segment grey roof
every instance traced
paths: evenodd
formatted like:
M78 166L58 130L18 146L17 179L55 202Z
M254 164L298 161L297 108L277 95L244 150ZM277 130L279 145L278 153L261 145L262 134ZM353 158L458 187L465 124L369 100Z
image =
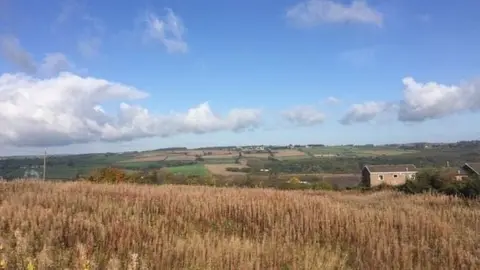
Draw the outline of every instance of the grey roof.
M402 164L398 165L365 165L365 166L369 172L416 172L417 170L416 166L412 164Z
M461 167L457 169L457 174L466 175L469 173L462 167Z
M464 164L474 170L477 174L480 174L480 163L478 162L476 163L466 163Z

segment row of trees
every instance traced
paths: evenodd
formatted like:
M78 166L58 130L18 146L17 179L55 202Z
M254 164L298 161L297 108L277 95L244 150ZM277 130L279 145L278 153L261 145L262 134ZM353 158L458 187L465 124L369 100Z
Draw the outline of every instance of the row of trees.
M292 177L288 180L281 178L250 175L242 175L231 177L216 176L210 174L206 176L196 176L192 175L188 176L180 175L176 175L168 172L158 171L127 173L123 170L118 168L109 167L95 170L87 177L78 179L98 183L120 184L121 183L152 184L160 185L165 184L198 185L204 185L222 187L234 186L235 187L263 188L294 189L319 189L330 190L339 189L334 185L332 185L318 178L312 178L307 182L303 181L298 177Z
M195 185L222 186L252 187L265 187L289 190L307 189L314 190L341 190L335 185L318 178L313 178L308 181L303 181L298 177L291 177L287 180L280 178L268 178L250 175L236 177L227 179L223 177L211 175L203 176L189 176L175 175L171 173L155 171L127 174L123 170L116 168L109 167L95 170L91 174L86 180L97 183L109 183L113 184L124 183L153 184L172 184ZM470 178L459 181L453 180L449 174L437 169L428 169L419 172L414 180L409 180L403 185L396 187L377 187L373 188L357 187L364 191L372 191L385 189L385 188L397 190L409 194L414 194L427 192L431 192L457 196L468 198L478 198L480 195L480 178Z

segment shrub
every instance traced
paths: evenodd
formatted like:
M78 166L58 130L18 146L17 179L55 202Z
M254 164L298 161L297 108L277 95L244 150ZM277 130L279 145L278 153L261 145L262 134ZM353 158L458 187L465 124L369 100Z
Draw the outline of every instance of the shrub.
M435 169L431 169L427 170L424 170L418 173L415 180L408 180L405 184L398 187L398 190L410 194L415 194L427 192L431 192L440 193L448 195L459 196L469 198L475 198L480 196L480 180L477 178L469 178L459 181L452 180L452 176L441 170Z

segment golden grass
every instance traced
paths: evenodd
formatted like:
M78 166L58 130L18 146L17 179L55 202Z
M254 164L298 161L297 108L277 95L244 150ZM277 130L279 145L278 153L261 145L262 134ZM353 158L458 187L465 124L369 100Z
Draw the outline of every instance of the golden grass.
M25 181L13 183L0 183L0 265L4 261L9 269L25 269L30 261L38 269L431 269L480 269L480 202L466 203L459 199L432 195L408 196L391 192L382 192L366 195L351 192L276 191L272 190L173 186L98 185L86 183L47 183Z

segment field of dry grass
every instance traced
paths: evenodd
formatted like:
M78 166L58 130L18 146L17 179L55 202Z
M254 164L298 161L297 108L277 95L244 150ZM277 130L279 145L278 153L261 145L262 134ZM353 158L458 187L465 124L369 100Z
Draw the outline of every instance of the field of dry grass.
M5 263L8 269L25 269L29 261L39 269L311 269L480 269L480 202L472 202L468 205L460 199L442 196L424 195L410 197L390 192L360 194L348 192L276 191L272 190L171 186L98 185L85 183L62 183L18 182L0 184L0 264Z

